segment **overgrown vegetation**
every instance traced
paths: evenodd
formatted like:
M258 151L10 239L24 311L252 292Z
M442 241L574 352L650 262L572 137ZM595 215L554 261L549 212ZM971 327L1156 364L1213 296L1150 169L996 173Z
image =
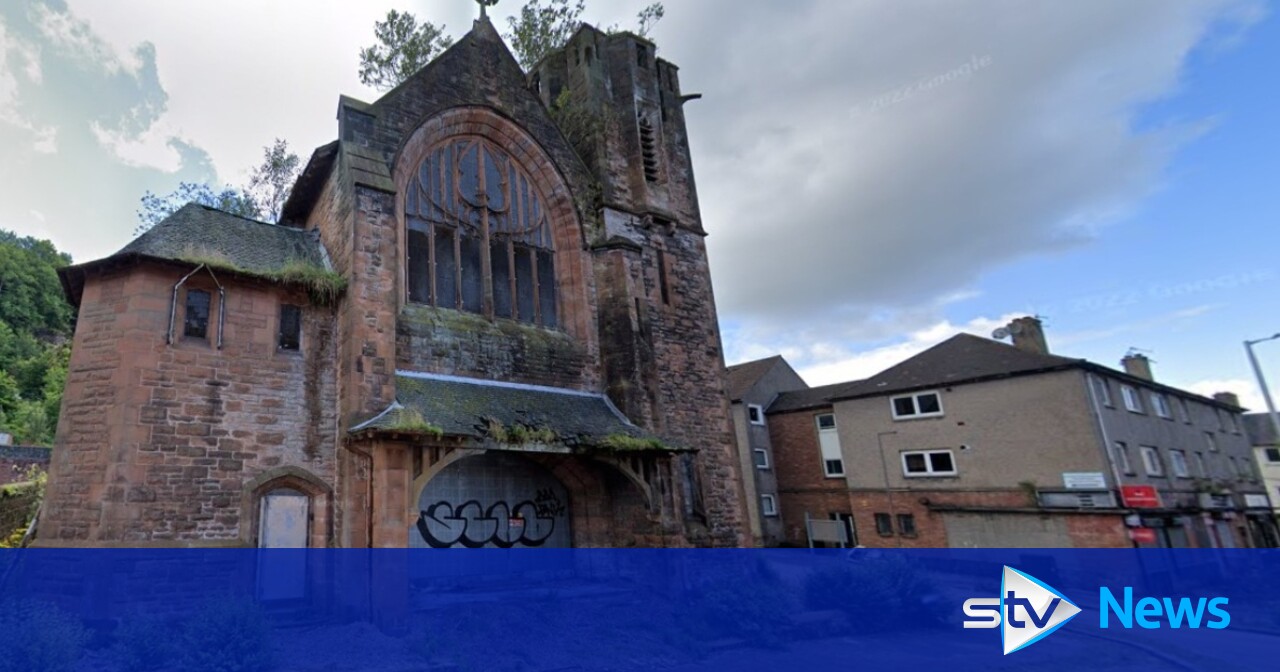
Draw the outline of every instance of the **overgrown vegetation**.
M303 287L314 305L329 306L335 305L347 288L346 278L335 271L326 269L315 263L301 259L292 259L278 270L265 273L244 268L231 260L221 251L207 247L187 246L178 258L184 261L198 265L202 264L215 271L224 271L261 277L275 282L291 284Z
M175 668L194 672L257 672L272 669L273 663L270 625L260 606L252 600L228 596L208 601L184 626L180 664Z
M24 511L14 512L11 508L5 507L12 515L21 514L22 523L18 525L5 537L0 539L0 548L20 548L26 538L26 534L43 500L47 481L47 474L39 465L31 465L24 473L24 481L0 486L0 508L7 503L13 506L13 502L4 500L25 499L28 503ZM11 517L6 516L7 524L13 524Z
M71 331L72 310L64 298L56 270L71 263L70 257L58 251L49 241L26 237L0 230L0 429L13 435L16 443L47 445L52 443L66 378L70 347L67 341Z
M841 566L815 572L808 576L804 585L804 603L809 609L842 611L847 617L853 632L881 632L900 627L918 627L922 624L911 621L918 616L920 605L935 590L923 577L920 567L901 557L893 555L871 556L865 554Z
M436 439L443 437L444 433L442 428L426 420L419 410L411 408L402 408L397 411L394 421L387 428L387 430L428 435Z
M486 423L486 433L488 437L499 443L513 445L550 444L558 441L558 436L553 430L543 427L531 427L518 423L507 426L494 418L487 418Z
M602 448L618 452L639 451L650 450L654 451L667 450L668 446L659 439L652 437L639 438L624 434L611 434L599 441L597 445Z

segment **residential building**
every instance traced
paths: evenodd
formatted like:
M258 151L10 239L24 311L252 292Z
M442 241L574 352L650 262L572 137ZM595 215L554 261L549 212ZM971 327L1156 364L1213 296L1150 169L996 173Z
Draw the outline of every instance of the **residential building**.
M1277 434L1275 425L1269 413L1248 413L1243 416L1245 431L1253 448L1255 465L1259 469L1270 504L1274 511L1280 516L1280 439Z
M1236 400L1228 395L1208 398L1155 382L1145 356L1126 357L1124 371L1050 353L1039 320L1021 317L1000 333L1013 335L1013 345L965 334L956 336L868 379L780 394L767 411L787 543L804 545L804 517L850 516L860 545L886 547L987 547L1270 546L1276 543L1274 523L1258 503L1264 487L1252 463Z
M766 411L781 392L807 388L805 382L780 355L727 367L727 389L730 402L730 414L735 430L735 436L741 470L748 523L755 545L777 546L783 543L784 536L772 445Z
M483 15L464 37L373 104L340 97L336 140L314 151L275 225L249 220L198 205L186 206L112 256L63 269L61 279L78 316L39 540L44 545L228 545L376 547L517 546L734 546L746 543L739 470L728 413L724 366L677 72L645 38L582 26L565 45L525 74ZM562 92L603 128L598 134L560 127L549 110Z

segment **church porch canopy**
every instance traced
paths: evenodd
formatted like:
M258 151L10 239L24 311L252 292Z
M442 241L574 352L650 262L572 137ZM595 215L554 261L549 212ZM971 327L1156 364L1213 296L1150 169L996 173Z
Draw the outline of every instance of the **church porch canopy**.
M378 415L353 427L349 433L353 437L398 435L437 441L452 440L469 447L530 452L552 452L586 454L611 453L667 453L692 452L689 448L676 446L634 425L602 394L569 389L417 372L398 371L396 376L397 400Z

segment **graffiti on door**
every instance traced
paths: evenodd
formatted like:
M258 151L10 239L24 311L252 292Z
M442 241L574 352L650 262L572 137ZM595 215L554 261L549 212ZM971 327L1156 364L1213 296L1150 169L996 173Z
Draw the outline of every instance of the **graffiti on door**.
M550 488L539 490L534 499L521 501L513 505L506 501L495 501L487 507L473 499L456 506L449 501L437 501L421 512L417 524L418 531L427 544L438 549L459 545L471 548L479 548L489 545L505 548L521 545L535 547L543 545L555 531L557 518L564 514L566 507Z

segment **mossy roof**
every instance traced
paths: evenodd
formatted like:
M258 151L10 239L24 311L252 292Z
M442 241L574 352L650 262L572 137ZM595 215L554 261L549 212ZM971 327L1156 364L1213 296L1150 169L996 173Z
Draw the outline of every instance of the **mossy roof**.
M406 420L422 420L443 431L446 436L485 440L491 420L508 429L519 424L530 429L547 429L555 433L558 442L572 449L588 449L613 445L635 445L638 449L661 450L678 450L633 424L601 394L558 388L430 374L400 372L396 377L397 395L396 404L383 413L352 428L352 433L367 431L394 431Z

